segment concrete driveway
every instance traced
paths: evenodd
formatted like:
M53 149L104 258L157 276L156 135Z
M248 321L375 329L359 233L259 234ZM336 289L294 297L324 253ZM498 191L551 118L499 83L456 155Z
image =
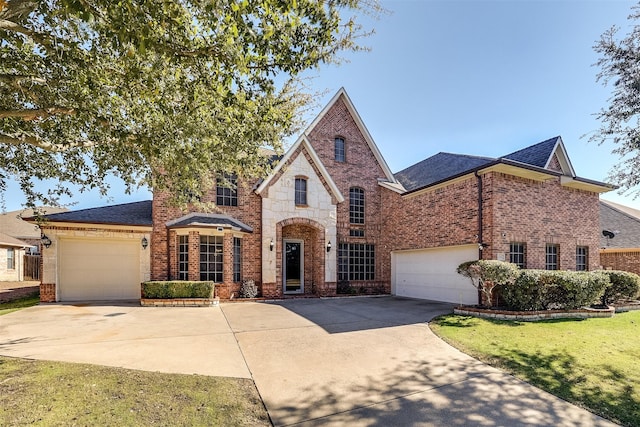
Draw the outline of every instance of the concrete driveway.
M329 425L378 426L401 425L441 426L604 426L613 424L487 366L451 348L432 334L426 323L434 316L451 311L450 306L431 302L387 297L372 298L292 300L273 303L227 303L218 308L143 308L133 305L48 305L29 308L0 318L0 355L92 363L158 371L253 378L275 425Z

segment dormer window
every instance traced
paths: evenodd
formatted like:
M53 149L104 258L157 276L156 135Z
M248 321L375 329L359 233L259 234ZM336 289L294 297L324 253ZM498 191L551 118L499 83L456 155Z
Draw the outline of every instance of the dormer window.
M344 139L340 137L336 137L334 141L334 147L335 161L340 162L345 162L345 143Z

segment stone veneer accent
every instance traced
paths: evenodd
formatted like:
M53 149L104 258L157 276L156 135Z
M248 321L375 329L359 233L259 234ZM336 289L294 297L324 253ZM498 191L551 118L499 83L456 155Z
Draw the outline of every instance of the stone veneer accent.
M607 309L593 309L587 308L571 310L524 311L490 310L464 306L454 308L454 314L468 316L500 320L523 321L536 321L556 319L573 318L585 319L588 318L608 318L613 317L616 311L615 307L610 307Z

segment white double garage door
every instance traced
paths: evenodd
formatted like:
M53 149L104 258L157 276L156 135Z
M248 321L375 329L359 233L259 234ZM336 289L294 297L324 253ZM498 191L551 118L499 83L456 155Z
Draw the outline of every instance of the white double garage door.
M98 238L68 239L61 238L58 244L58 300L64 301L132 300L140 298L140 288L141 276L140 265L141 247L138 239L108 239Z
M392 269L392 293L399 296L462 304L478 304L478 291L472 285L469 279L458 274L456 270L459 265L464 262L478 259L478 245L465 245L440 248L436 248L406 251L396 251L391 253Z

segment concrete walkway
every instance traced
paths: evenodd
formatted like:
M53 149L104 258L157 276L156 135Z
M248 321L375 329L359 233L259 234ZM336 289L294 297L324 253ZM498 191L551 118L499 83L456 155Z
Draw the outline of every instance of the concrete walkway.
M425 426L605 426L613 424L487 366L451 348L432 334L427 323L433 316L450 311L451 306L424 301L380 297L370 298L292 300L272 303L228 303L212 308L143 308L135 303L114 305L110 304L40 305L0 317L0 355L40 359L88 363L164 372L253 378L275 425Z

